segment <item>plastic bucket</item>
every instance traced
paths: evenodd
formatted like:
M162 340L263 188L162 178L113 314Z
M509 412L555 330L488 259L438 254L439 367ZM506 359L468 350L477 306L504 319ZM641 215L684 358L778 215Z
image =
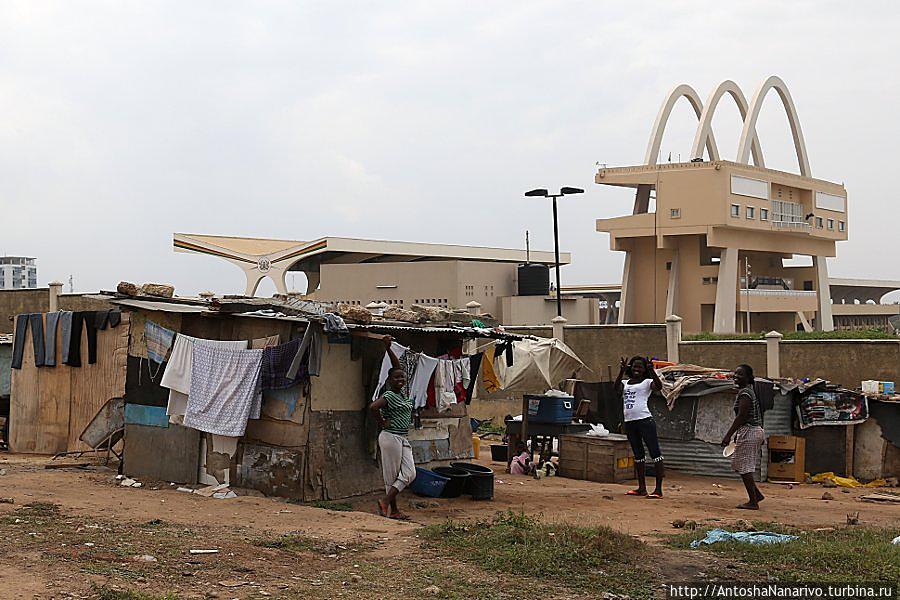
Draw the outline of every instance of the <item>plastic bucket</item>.
M490 446L491 450L491 457L494 462L507 462L507 453L508 449L507 445L503 444L493 444Z
M420 467L416 467L416 478L410 485L410 490L418 495L430 497L440 497L443 492L446 485L450 480L450 478Z
M464 493L471 495L473 500L489 500L493 498L494 492L494 472L490 468L471 463L459 462L454 462L450 464L451 467L464 470L468 472L469 476L466 482Z
M449 479L443 490L442 497L449 498L459 497L463 492L470 475L468 471L452 467L445 467L441 466L433 469L434 472Z

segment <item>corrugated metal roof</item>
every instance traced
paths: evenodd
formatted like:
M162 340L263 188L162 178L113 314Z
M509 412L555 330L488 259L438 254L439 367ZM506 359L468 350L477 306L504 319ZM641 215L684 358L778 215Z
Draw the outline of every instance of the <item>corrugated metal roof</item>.
M146 310L166 312L187 313L200 313L208 311L208 307L202 305L178 303L173 302L141 300L121 298L112 298L107 301L113 304Z

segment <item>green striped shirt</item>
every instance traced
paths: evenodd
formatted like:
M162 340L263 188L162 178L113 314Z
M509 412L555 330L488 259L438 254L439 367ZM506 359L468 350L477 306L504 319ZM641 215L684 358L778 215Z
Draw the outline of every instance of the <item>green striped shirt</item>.
M393 391L389 391L383 394L387 404L380 412L383 418L390 422L383 430L398 435L407 436L411 424L411 420L413 405L411 399Z

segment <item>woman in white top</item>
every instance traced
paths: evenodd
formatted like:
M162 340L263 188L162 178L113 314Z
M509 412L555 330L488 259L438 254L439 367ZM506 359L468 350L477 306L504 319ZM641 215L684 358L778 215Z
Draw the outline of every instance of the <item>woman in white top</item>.
M620 358L620 371L614 386L623 399L624 411L624 429L632 448L638 482L638 489L627 492L628 495L643 496L650 498L662 498L662 483L664 476L664 464L659 445L656 425L647 404L652 391L661 391L662 384L649 359L635 355L627 364L624 358ZM655 465L656 487L652 493L647 493L645 474L645 444ZM625 374L629 378L623 382Z

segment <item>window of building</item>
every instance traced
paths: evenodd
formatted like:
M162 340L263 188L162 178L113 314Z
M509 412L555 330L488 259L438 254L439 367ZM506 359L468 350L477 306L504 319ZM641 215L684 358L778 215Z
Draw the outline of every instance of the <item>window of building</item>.
M813 281L811 280L805 280L803 283L803 290L806 291L813 291Z
M846 223L843 221L839 221L838 225L839 229L839 231L844 232L846 229Z
M740 205L738 204L732 204L731 207L731 216L736 218L740 216Z
M760 208L760 213L759 217L761 221L767 221L769 217L769 210L765 208Z
M833 230L834 228L834 219L829 218L827 221L827 227L829 230Z
M755 219L755 207L749 206L747 207L746 208L746 218L749 219Z
M815 220L816 228L820 229L824 228L823 227L824 222L823 217L815 217Z
M670 209L670 218L674 219L678 219L681 217L681 213L680 208L674 208Z

